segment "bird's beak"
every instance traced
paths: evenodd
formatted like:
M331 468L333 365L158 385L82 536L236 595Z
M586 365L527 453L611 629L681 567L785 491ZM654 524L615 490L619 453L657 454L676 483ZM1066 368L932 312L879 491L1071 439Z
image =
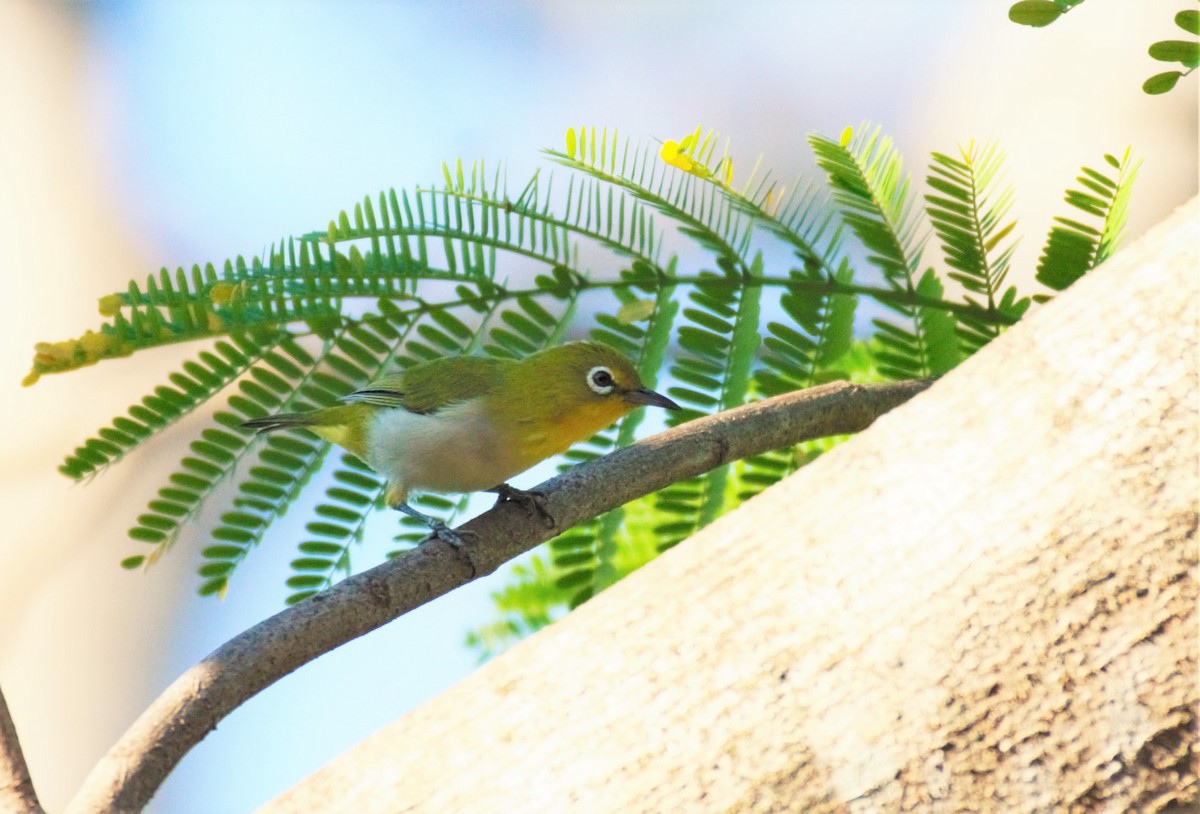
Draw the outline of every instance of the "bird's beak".
M645 388L627 391L624 396L627 401L636 405L655 406L673 410L681 409L680 406L670 399L656 392Z

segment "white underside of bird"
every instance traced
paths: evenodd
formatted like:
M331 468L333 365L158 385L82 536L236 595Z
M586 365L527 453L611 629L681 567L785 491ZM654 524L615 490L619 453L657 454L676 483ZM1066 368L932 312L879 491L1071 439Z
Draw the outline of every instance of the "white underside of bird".
M379 410L371 419L368 428L368 465L389 480L389 505L405 501L410 490L441 492L470 492L487 490L500 484L521 470L509 448L508 452L485 415L482 399L472 399L445 407L435 413L421 414L402 409Z

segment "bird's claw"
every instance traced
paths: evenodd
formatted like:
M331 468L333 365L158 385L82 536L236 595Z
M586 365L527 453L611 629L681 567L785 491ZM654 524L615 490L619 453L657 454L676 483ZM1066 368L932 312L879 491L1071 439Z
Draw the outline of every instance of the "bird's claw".
M430 526L432 533L427 539L437 539L452 547L467 563L471 569L471 580L477 576L478 571L470 552L466 547L464 537L476 538L477 534L473 531L461 530L453 530L441 521L434 521Z
M464 537L477 537L475 532L466 530L458 531L452 529L444 523L439 521L430 525L432 533L430 536L439 539L457 549L463 550L465 544Z
M555 522L546 505L546 497L544 493L536 490L521 490L506 484L502 484L490 490L498 495L495 507L509 501L521 504L529 517L539 516L548 527L553 527Z
M450 546L461 556L466 559L470 566L472 579L477 575L478 571L463 538L477 536L475 532L463 530L459 531L453 530L439 519L422 514L405 503L401 503L392 507L424 525L433 532L426 540L437 539Z

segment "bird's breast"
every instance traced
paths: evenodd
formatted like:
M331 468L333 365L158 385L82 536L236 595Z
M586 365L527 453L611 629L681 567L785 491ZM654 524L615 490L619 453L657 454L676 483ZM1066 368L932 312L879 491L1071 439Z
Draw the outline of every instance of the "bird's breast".
M517 440L517 448L526 468L544 459L563 452L574 444L587 439L613 423L629 410L620 402L598 402L583 405L567 411L526 417L515 424L513 435Z
M369 431L369 465L407 491L417 489L439 492L474 492L495 486L523 470L511 440L503 439L486 415L480 400L471 400L428 414L416 414L403 409L381 409L371 423Z

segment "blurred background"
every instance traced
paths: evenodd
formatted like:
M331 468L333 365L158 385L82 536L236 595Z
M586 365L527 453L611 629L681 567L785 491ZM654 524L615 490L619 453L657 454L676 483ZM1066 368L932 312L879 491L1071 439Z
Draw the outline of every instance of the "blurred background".
M0 677L45 806L59 811L106 748L174 677L231 636L280 609L302 512L291 513L240 570L225 601L198 599L194 573L212 516L203 519L150 574L119 570L118 560L138 549L124 534L206 417L197 415L88 485L74 487L54 470L65 453L164 379L194 348L164 349L20 387L36 341L71 338L100 323L96 299L160 268L259 253L279 238L318 229L367 193L440 181L442 160L503 161L516 188L539 166L539 147L560 147L567 126L606 125L641 140L678 138L702 123L729 138L743 168L759 156L785 182L813 167L805 136L871 120L895 138L909 170L923 179L929 152L994 137L1005 147L1024 241L1014 261L1014 281L1029 280L1046 231L1079 167L1131 146L1146 159L1133 194L1129 232L1133 239L1197 192L1197 80L1193 75L1166 97L1145 97L1140 82L1165 67L1145 55L1150 42L1178 36L1171 21L1183 0L1091 0L1051 27L1033 31L1007 22L1008 0L821 0L770 2L285 3L27 2L0 1L0 273L14 307L4 321L0 374L6 435L0 469L0 508L8 526L0 542ZM491 618L489 596L502 574L468 586L300 670L239 709L187 757L151 805L154 812L243 812L270 798L371 732L470 672L477 658L461 644L466 630Z

